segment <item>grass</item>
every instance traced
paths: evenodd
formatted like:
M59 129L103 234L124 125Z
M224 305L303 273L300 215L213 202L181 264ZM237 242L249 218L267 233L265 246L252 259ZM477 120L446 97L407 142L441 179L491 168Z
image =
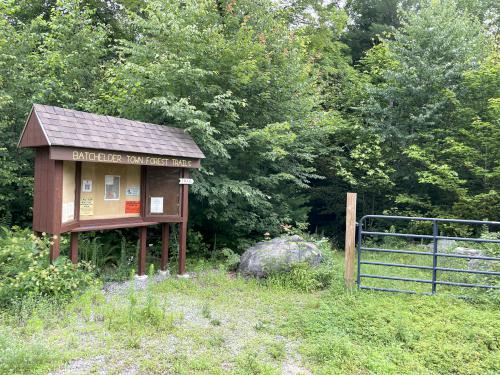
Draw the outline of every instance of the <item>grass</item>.
M3 311L0 317L0 371L4 374L42 374L52 371L70 374L98 372L105 368L111 375L129 371L152 374L280 374L294 371L317 374L494 374L500 373L500 336L499 303L493 296L466 300L443 294L433 296L411 295L364 291L346 291L343 286L342 253L334 256L334 274L331 286L324 291L306 292L292 288L286 283L265 283L233 277L204 265L196 277L188 280L171 278L140 291L127 287L122 293L106 294L99 290L91 290L63 306L56 306L49 301L24 301L12 310Z

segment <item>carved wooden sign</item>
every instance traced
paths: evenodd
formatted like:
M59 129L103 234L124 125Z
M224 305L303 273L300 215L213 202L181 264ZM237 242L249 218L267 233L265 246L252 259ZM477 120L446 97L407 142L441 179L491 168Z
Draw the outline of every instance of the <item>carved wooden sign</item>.
M79 148L61 147L55 146L50 148L50 158L54 160L80 161L104 163L119 164L147 165L154 166L170 167L193 168L200 168L200 159L195 159L172 157L163 157L154 155L120 152L109 152L105 151Z

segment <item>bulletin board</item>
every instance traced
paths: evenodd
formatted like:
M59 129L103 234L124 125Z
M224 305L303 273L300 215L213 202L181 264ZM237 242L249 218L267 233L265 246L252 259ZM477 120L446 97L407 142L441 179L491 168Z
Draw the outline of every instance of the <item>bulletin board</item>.
M146 195L147 205L146 207L147 215L154 216L180 215L180 192L181 192L179 183L180 173L180 169L176 168L171 168L167 169L159 167L147 167L147 182L148 190Z
M141 208L140 197L141 174L139 165L95 163L82 162L80 201L80 220L87 220L104 219L126 217L139 217Z

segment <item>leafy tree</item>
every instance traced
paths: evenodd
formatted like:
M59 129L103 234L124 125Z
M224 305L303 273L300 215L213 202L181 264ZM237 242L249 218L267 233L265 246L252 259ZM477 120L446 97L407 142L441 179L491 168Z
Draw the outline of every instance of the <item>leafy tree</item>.
M141 14L130 14L128 20L137 35L130 40L121 40L118 49L118 60L110 63L96 93L85 107L90 110L185 128L195 139L207 156L200 173L195 172L194 196L192 221L209 239L218 234L218 241L231 241L242 236L262 235L265 231L278 232L280 222L306 221L307 209L297 203L311 178L316 175L313 169L315 128L310 127L310 114L317 104L317 97L303 40L290 31L286 22L274 13L272 1L206 2L149 1Z
M481 177L494 173L496 166L494 161L485 169L478 169L480 161L493 156L490 151L485 154L484 139L494 135L495 125L489 122L483 123L487 118L493 120L494 104L498 93L491 89L478 96L468 82L480 72L487 56L492 50L492 45L483 26L478 20L462 12L453 2L430 2L414 14L408 14L403 26L395 32L393 40L385 40L382 45L369 52L367 59L373 84L368 89L369 98L360 106L363 117L367 124L381 134L386 146L385 154L392 165L398 166L393 178L396 185L395 201L403 212L413 214L450 215L461 202L481 199L492 200L492 185L478 183ZM474 214L475 218L491 217L491 209ZM471 217L470 211L455 211L455 215ZM493 75L489 67L489 77L494 84ZM471 94L476 100L472 101Z
M323 178L312 180L310 195L312 208L310 219L313 230L320 230L329 235L341 237L344 225L345 209L345 193L349 191L358 191L360 199L360 213L372 212L378 207L382 207L387 200L385 191L389 192L392 185L389 175L392 169L385 164L379 137L375 132L363 126L358 117L355 108L364 97L365 77L352 66L348 47L341 41L347 26L347 15L344 10L332 3L314 2L300 2L308 5L301 18L301 26L296 30L307 42L307 48L313 61L321 96L321 104L323 112L315 115L315 123L323 129L324 135L321 141L317 143L316 152L318 156L316 163L319 175Z
M73 107L78 107L78 102L92 91L92 86L99 74L101 63L106 55L107 31L103 25L96 25L92 19L95 12L84 7L78 2L57 2L46 20L45 13L41 13L37 16L18 17L20 9L13 0L0 5L4 17L0 18L0 155L2 159L0 165L0 215L3 224L28 224L31 214L30 210L31 204L33 152L26 150L16 150L17 142L32 103L42 103Z
M401 24L400 10L416 8L418 1L412 0L348 0L345 5L350 17L351 22L348 26L348 33L345 34L344 39L348 46L351 48L353 61L357 62L363 57L364 53L378 43L380 37L392 32L393 28L398 28Z

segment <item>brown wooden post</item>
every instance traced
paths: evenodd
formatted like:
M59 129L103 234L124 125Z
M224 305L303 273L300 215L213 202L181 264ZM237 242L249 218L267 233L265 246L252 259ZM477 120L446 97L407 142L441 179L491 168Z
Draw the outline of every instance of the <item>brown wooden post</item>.
M82 181L81 177L82 169L82 162L78 161L76 162L75 163L75 195L74 216L74 220L79 222L80 218L80 209L81 193Z
M57 234L53 234L51 239L50 241L49 258L51 262L52 262L58 258L60 254L60 235L58 232Z
M63 160L53 160L53 176L49 176L49 179L52 178L53 184L53 193L52 197L53 210L53 214L51 218L53 231L50 231L50 233L57 233L59 238L60 229L61 231L62 218L63 184Z
M169 244L169 223L163 223L162 226L162 246L161 257L160 270L162 271L166 271L168 267Z
M73 264L79 263L78 262L78 239L79 235L78 232L71 232L70 235L70 259Z
M186 250L187 234L188 212L188 189L189 185L183 184L181 188L181 195L182 199L181 208L181 221L179 225L179 268L178 272L180 276L185 274ZM189 178L189 174L186 169L182 169L182 178Z
M139 244L138 265L138 276L144 276L145 274L146 261L147 231L147 226L143 226L139 228Z
M347 193L346 220L345 247L345 271L344 275L345 283L348 288L352 288L354 284L354 276L355 254L356 223L356 205L357 193Z

